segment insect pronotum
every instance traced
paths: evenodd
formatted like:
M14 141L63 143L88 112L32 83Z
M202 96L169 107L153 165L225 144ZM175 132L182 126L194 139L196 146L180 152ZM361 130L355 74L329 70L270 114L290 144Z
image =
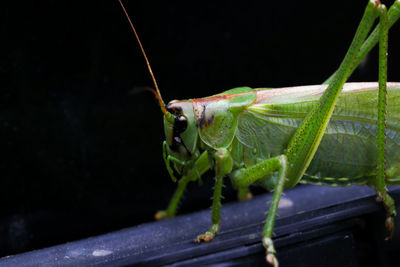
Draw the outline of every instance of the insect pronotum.
M259 185L274 192L263 233L262 242L266 250L266 260L274 266L278 266L272 235L279 201L284 189L291 188L300 182L305 183L335 185L367 184L377 191L377 201L382 202L387 212L385 224L390 238L393 232L394 217L396 213L394 201L387 192L386 185L400 184L400 149L396 149L400 144L400 83L387 83L388 30L400 16L400 0L396 0L389 10L377 0L369 0L349 49L337 71L322 85L267 89L254 89L247 87L238 87L207 98L172 101L165 105L140 40L122 4L119 0L136 36L156 88L155 93L164 115L164 125L166 140L163 144L163 156L168 172L174 181L180 176L177 188L166 210L157 212L156 219L172 218L176 213L179 201L188 183L197 180L209 169L215 170L215 182L212 206L212 224L208 231L196 237L195 242L210 242L220 230L221 191L224 177L229 176L234 186L239 192L239 198L246 199L249 185ZM344 83L361 61L379 41L379 83ZM371 31L374 23L379 17L379 24Z

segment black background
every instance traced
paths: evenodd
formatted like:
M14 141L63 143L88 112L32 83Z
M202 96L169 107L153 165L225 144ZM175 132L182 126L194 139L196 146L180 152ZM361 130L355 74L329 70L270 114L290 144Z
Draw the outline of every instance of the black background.
M5 255L95 235L152 220L156 210L165 207L175 187L165 169L161 153L163 137L162 115L154 96L143 89L153 85L138 46L117 1L49 1L15 1L1 4L0 17L0 254ZM321 83L337 68L346 51L360 19L367 1L276 1L158 1L124 1L149 57L165 101L208 96L237 86L264 87L278 87ZM210 206L212 179L207 176L202 187L191 185L181 208L182 213ZM389 80L400 81L400 39L400 25L395 25L391 30L389 57ZM351 81L377 81L377 49L351 77ZM236 199L227 179L226 201Z

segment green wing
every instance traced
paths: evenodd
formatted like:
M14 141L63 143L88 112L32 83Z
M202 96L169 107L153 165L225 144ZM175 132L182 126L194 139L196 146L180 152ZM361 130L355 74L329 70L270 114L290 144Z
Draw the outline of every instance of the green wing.
M377 94L376 87L369 90L361 90L341 94L328 127L317 151L306 173L310 180L316 183L336 184L361 183L367 179L357 180L375 173L376 157L376 118ZM238 121L238 130L236 134L237 139L243 146L243 160L246 166L252 165L259 161L284 153L289 140L306 115L319 98L319 95L313 95L298 97L292 95L289 100L271 103L260 103L251 106L240 114ZM399 166L400 136L400 88L390 88L388 98L387 143L386 153L387 167ZM338 180L346 177L347 179Z

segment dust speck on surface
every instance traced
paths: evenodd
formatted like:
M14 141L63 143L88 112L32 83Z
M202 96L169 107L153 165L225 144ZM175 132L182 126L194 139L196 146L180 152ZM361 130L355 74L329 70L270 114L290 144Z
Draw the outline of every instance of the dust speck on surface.
M112 253L112 251L108 250L97 249L98 250L94 250L92 253L93 256L104 256L108 255Z

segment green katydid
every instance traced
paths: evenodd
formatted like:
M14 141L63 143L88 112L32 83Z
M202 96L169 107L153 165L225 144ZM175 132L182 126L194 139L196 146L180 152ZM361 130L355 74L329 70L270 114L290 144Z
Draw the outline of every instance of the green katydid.
M238 189L240 198L245 199L250 185L259 185L274 192L263 234L262 242L266 250L266 259L271 265L278 266L272 239L274 223L280 197L284 190L301 183L336 185L366 184L376 189L378 202L382 202L387 212L385 223L389 238L393 231L393 218L396 214L394 202L387 192L386 185L400 184L400 134L400 83L387 83L387 56L388 30L400 16L400 0L396 0L389 11L377 0L368 1L363 17L348 51L338 70L323 85L270 89L252 89L248 87L235 88L210 97L171 102L165 106L146 55L134 28L122 4L119 0L137 38L155 86L155 93L164 115L164 125L166 140L163 144L163 156L168 172L174 181L177 174L181 176L176 190L166 210L157 212L156 219L172 218L176 213L178 204L188 183L197 180L209 169L215 170L215 183L212 207L212 225L207 232L198 236L196 242L210 242L220 230L221 193L224 176L230 176L233 186ZM350 75L377 42L379 42L379 83L345 83ZM377 17L381 18L374 31L370 31Z

